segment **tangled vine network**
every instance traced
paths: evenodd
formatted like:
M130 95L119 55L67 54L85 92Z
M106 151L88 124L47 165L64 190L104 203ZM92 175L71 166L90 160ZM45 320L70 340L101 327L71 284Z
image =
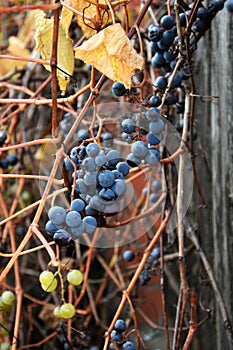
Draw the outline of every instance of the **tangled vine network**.
M224 7L224 0L214 0L205 5L199 0L193 2L178 0L171 1L95 0L31 1L4 1L0 11L1 20L0 89L0 220L0 349L88 349L93 350L122 349L126 350L147 349L190 349L198 330L211 319L211 306L202 301L204 284L196 275L197 266L209 280L214 297L219 306L229 344L233 345L233 332L229 316L209 262L199 239L191 212L193 189L198 194L200 206L206 207L195 164L195 143L198 137L195 127L195 101L197 94L194 77L195 53L200 39L210 27L212 21Z

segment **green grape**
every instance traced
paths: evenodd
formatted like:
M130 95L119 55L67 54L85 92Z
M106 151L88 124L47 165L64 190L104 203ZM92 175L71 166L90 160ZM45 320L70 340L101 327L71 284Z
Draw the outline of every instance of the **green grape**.
M0 344L0 350L10 350L11 349L11 345L7 342L3 342L5 343Z
M52 292L57 288L57 284L58 284L56 279L54 278L50 284L49 285L41 284L42 289L47 292Z
M67 279L69 283L75 286L79 285L81 284L83 280L83 276L82 272L76 269L69 271L67 275Z
M60 308L60 311L61 317L67 319L72 318L75 314L75 308L72 304L68 303L63 304Z
M54 279L54 275L51 271L45 270L47 271L44 271L40 274L39 279L40 283L44 285L45 286L49 286L52 282Z
M55 307L55 308L53 312L53 313L56 318L62 318L61 313L61 309L60 311L61 307L59 306Z
M1 296L1 299L2 303L8 306L12 306L12 304L13 304L15 300L15 296L13 292L11 291L4 291Z

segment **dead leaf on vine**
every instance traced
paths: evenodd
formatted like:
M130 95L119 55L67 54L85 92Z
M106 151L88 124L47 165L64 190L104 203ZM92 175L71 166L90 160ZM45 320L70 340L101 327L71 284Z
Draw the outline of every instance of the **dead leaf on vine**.
M67 36L65 31L60 23L59 24L58 46L57 49L57 65L61 70L57 69L57 74L58 82L60 89L64 92L72 74L74 69L74 56L72 44L72 40ZM40 52L42 58L46 60L50 60L52 51L53 29L54 23L53 18L46 18L45 13L41 10L35 10L35 19L36 33L35 37L36 41L36 50ZM52 71L50 65L43 65L48 71Z
M86 63L93 65L98 70L114 81L118 81L125 85L126 89L131 87L131 77L135 69L141 69L144 63L144 59L138 55L136 51L133 47L131 41L129 40L120 24L115 24L105 28L90 38L84 43L82 45L75 49L75 57L82 60Z
M18 57L25 57L25 58L30 56L30 51L25 47L25 43L21 40L15 36L11 36L8 40L9 44L7 48L7 54ZM23 68L23 67L28 63L24 61L5 59L1 59L0 62L0 76L2 76L14 70Z
M98 11L96 5L91 4L87 1L83 0L66 0L63 2L71 7L77 11L74 14L72 11L65 7L63 7L61 15L61 22L63 27L65 31L68 31L73 15L73 13L76 17L77 23L82 30L83 33L86 38L89 38L94 35L98 31L94 27L94 21L97 25L97 14L98 14L100 25L103 26L107 25L112 19L109 13L109 10L100 8L99 6ZM99 5L106 5L106 0L98 0ZM91 20L87 19L90 18Z

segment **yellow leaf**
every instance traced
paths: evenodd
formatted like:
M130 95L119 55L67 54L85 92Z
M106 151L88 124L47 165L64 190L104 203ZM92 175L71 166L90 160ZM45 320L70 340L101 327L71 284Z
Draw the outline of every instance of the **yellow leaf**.
M18 57L29 57L30 55L30 51L26 48L25 47L25 43L18 38L13 36L9 37L9 45L7 49L7 54ZM27 63L28 62L15 60L5 59L1 59L0 62L0 76L2 76L14 70L23 68Z
M107 27L87 40L87 41L77 48L75 50L75 57L84 61L92 65L109 78L114 81L118 81L125 85L126 89L131 87L131 77L136 68L141 69L144 63L143 57L139 56L133 47L131 41L129 40L120 24L115 24Z
M65 31L60 23L59 24L58 46L57 49L57 77L59 86L61 91L65 91L68 83L70 79L69 76L73 74L74 66L74 56L72 44L72 39L68 38ZM42 58L46 60L50 60L52 51L53 29L53 18L46 18L45 13L41 10L35 10L36 42L36 50L40 52ZM49 65L45 65L45 68L49 71L51 71L51 67Z
M77 23L81 29L86 38L90 37L97 33L97 29L99 30L100 28L95 28L93 23L87 18L90 17L95 21L97 21L97 9L95 5L91 4L87 1L83 0L64 0L65 4L70 6L80 13L79 14L75 13ZM101 19L99 24L103 27L107 25L112 19L109 10L99 8L99 16ZM61 21L64 29L66 30L67 26L70 25L69 21L71 22L70 18L72 11L64 7L62 10ZM105 0L98 0L99 4L106 5Z

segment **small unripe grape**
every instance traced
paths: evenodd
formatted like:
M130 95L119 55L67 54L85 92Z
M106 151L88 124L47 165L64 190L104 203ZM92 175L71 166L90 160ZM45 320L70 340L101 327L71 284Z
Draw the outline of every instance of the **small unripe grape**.
M41 284L42 289L47 292L52 292L57 288L57 284L58 284L56 279L54 278L50 284L49 285Z
M55 307L55 308L53 312L54 316L57 318L62 318L61 313L61 308L62 307L59 306Z
M44 285L48 285L47 286L51 284L54 279L54 275L51 271L45 270L47 271L44 271L40 274L39 279L40 283Z
M67 275L67 279L69 283L75 286L77 286L81 284L83 280L83 276L82 272L76 269L69 271Z
M11 291L4 291L1 296L1 299L2 303L8 306L12 305L13 304L15 300L15 296L13 292Z
M72 304L68 303L63 304L60 308L60 311L61 317L67 319L72 318L75 314L75 308Z

